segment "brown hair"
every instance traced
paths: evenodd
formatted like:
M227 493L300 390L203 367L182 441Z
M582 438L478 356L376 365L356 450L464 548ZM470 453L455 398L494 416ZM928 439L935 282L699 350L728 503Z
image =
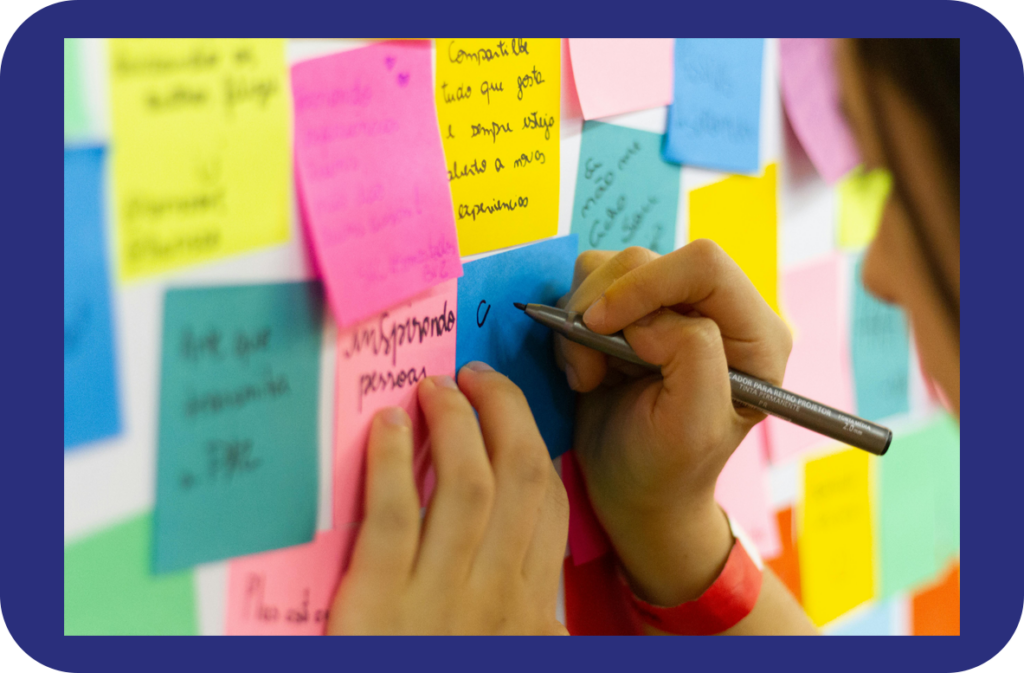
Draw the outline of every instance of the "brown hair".
M856 39L854 43L857 56L868 77L886 77L902 91L926 121L939 150L947 191L953 198L957 211L955 237L959 240L960 131L959 120L960 94L960 60L959 39ZM905 188L901 186L900 167L894 164L890 131L882 122L876 87L868 86L869 103L885 156L886 163L893 173L894 189L906 208L911 228L922 252L934 285L939 292L959 341L960 308L959 291L942 272L934 249L915 206L906 196Z

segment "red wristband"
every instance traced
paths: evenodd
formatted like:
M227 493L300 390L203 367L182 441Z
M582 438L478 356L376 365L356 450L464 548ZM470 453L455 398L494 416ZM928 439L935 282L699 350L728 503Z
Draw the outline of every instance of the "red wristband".
M736 624L751 612L757 600L761 588L762 574L760 567L748 553L739 536L736 536L731 552L721 573L711 586L697 599L669 608L652 605L635 596L620 570L620 578L631 605L641 620L651 626L667 633L682 635L712 635L723 632Z

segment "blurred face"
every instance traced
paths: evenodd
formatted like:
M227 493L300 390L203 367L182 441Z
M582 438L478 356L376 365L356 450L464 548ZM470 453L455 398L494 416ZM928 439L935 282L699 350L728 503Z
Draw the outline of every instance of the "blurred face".
M864 283L869 291L882 300L900 305L908 316L925 371L940 388L953 412L959 417L960 400L959 327L945 305L909 219L913 212L931 248L940 273L959 301L960 286L959 229L959 210L956 198L949 193L938 147L931 135L925 118L896 86L886 78L865 70L858 61L852 43L842 39L837 50L837 62L844 108L867 168L883 167L892 171L897 188L889 199L876 237L866 252L863 268ZM876 100L875 112L869 104L869 90Z

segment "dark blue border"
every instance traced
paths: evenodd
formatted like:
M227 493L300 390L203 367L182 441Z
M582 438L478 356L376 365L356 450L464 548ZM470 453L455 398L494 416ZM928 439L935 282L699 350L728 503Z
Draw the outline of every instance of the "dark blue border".
M990 658L1004 646L1017 626L1024 598L1020 529L1022 457L1015 386L1020 368L1018 291L1021 286L1021 193L1024 188L1024 77L1019 50L1002 25L981 9L953 2L860 1L851 3L679 0L658 4L630 1L463 3L423 0L407 10L388 2L356 3L349 0L238 3L228 8L214 2L108 2L78 0L44 9L27 20L12 37L0 69L0 202L5 235L3 273L4 458L0 472L0 597L7 626L20 646L38 661L61 670L153 671L305 669L350 670L405 667L483 668L488 670L664 667L709 670L755 667L841 671L966 670ZM208 36L457 34L544 33L560 34L726 36L959 36L962 40L962 221L967 225L962 250L966 295L963 384L962 537L963 555L962 634L959 638L787 639L649 639L415 640L401 644L371 639L254 639L66 638L62 636L61 470L56 419L59 389L57 307L61 289L56 252L62 223L60 164L43 150L60 135L61 36Z

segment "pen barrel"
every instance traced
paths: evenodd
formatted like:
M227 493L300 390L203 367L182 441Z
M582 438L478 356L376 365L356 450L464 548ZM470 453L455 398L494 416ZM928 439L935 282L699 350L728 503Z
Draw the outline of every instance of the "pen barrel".
M859 448L880 456L886 454L893 435L889 429L800 396L744 373L730 369L729 374L732 398L736 401L854 447Z

